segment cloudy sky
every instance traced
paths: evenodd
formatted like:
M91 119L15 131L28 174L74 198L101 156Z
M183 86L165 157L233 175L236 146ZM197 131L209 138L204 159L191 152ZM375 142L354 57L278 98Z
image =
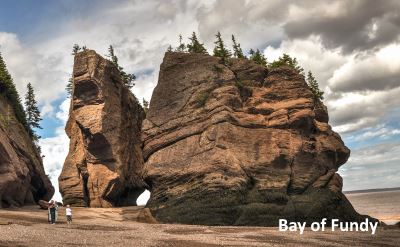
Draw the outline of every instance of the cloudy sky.
M194 30L211 52L216 32L220 30L226 42L230 44L230 35L234 34L246 52L251 48L263 51L269 62L275 60L284 52L296 57L305 69L313 71L325 93L324 103L328 106L331 124L352 150L351 159L339 170L344 179L344 190L395 187L400 185L400 1L355 0L351 1L296 1L274 0L265 1L251 0L169 1L163 0L145 1L113 0L65 0L19 1L2 1L0 12L0 50L21 95L25 94L25 85L30 81L35 88L44 119L42 123L43 129L39 133L43 137L40 143L45 157L44 161L46 170L52 178L53 183L57 186L57 178L68 150L68 139L63 131L68 114L69 102L66 98L65 86L72 71L72 61L71 50L74 43L85 45L101 54L106 55L108 45L112 44L125 70L136 74L138 78L133 91L137 97L149 100L157 81L159 67L165 51L170 44L176 47L179 33L186 39Z

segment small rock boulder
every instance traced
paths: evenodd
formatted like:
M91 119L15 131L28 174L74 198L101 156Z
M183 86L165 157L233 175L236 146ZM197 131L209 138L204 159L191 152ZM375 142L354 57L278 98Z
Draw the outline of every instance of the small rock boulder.
M50 204L49 202L43 200L39 200L38 203L39 207L42 209L46 209L47 210Z

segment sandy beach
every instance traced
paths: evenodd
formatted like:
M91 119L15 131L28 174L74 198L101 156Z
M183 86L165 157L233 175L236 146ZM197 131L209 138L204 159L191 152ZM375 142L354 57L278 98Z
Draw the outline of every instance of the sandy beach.
M0 246L42 246L46 245L57 246L178 246L278 246L282 245L290 246L398 246L400 239L400 229L394 226L388 227L379 227L376 234L372 235L368 232L314 232L307 228L303 236L296 232L279 232L278 228L254 227L226 227L165 224L150 224L135 222L142 207L135 207L100 209L86 208L74 208L74 221L72 225L68 226L64 215L60 215L57 225L48 225L47 220L46 210L40 210L35 206L9 210L0 210Z

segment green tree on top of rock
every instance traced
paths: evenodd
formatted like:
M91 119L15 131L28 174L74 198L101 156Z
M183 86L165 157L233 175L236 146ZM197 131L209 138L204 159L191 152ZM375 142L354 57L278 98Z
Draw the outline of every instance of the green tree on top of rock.
M250 54L250 58L248 58L258 64L265 66L267 66L267 61L265 57L259 50L258 48L255 52L253 49L250 49L249 54Z
M29 128L26 121L26 115L23 107L21 101L20 97L18 93L15 85L11 76L8 71L5 63L0 52L0 93L8 99L14 111L17 120L24 126L28 132Z
M115 55L113 46L111 45L110 45L108 50L109 52L108 56L113 64L116 66L120 73L122 79L125 86L130 89L135 85L134 82L136 80L136 76L132 73L132 74L127 73L122 69L124 68L120 66L118 62L118 57Z
M279 59L271 63L269 67L272 69L277 68L281 66L288 66L293 68L300 74L304 76L304 70L298 63L297 59L295 58L290 57L288 54L284 53L283 56L279 57Z
M112 60L111 61L115 66L116 64L117 69L119 66L118 61L118 57L115 55L113 46L111 44L108 49L109 55L108 53L108 57Z
M72 96L73 90L73 79L74 78L70 77L67 84L65 88L67 92L67 98L70 98Z
M182 36L180 33L179 38L179 45L176 49L177 52L185 52L186 50L186 46L183 42L182 40Z
M67 98L70 98L72 96L73 84L73 80L71 76L68 80L67 84L65 88L65 89L67 93ZM75 56L76 55L83 49L77 44L74 44L73 46L71 55Z
M187 48L189 53L197 53L208 54L208 53L203 44L198 41L197 37L195 32L193 32L191 37L188 39L192 42L188 44L187 43Z
M143 108L146 114L147 114L149 107L149 102L143 98L142 101Z
M236 43L236 41L234 35L232 35L233 49L234 53L233 54L234 57L239 58L245 58L245 57L242 50L240 46L240 43Z
M319 85L317 81L313 75L311 71L308 71L307 79L307 83L314 96L315 99L318 100L322 100L324 99L323 95L324 93L321 89L320 91Z
M167 49L167 52L172 52L173 50L171 45L169 45Z
M42 120L41 115L36 102L34 90L30 82L27 85L27 92L25 96L25 107L27 119L27 123L29 128L29 133L32 139L36 141L41 137L37 135L33 129L36 128L42 129L39 123Z
M71 55L76 55L81 49L78 44L74 44L73 47Z
M73 47L71 55L75 55L81 51L86 51L87 49L87 47L85 45L81 47L77 44L74 44Z
M224 64L226 64L227 58L228 60L231 56L231 52L226 48L222 39L221 36L220 32L219 31L216 35L217 40L214 42L216 46L215 47L213 51L213 55L221 58L221 62Z

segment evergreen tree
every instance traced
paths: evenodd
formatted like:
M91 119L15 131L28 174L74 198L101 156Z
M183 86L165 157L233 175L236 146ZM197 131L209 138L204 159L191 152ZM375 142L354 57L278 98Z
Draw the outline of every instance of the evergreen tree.
M67 84L65 88L67 92L67 96L68 98L72 97L73 89L73 79L74 78L70 77ZM75 55L81 51L82 49L78 44L74 44L73 47L71 55ZM87 48L84 45L85 49Z
M41 130L41 127L39 123L42 119L41 120L40 112L37 106L37 103L35 99L35 95L34 90L30 82L27 85L27 92L25 96L25 106L27 119L27 123L29 128L29 133L31 137L35 140L39 140L40 136L36 135L33 129L36 128L40 128Z
M309 71L307 77L307 83L311 90L313 94L315 99L318 100L323 100L324 98L323 96L324 92L319 89L319 85L317 81L313 75L311 71Z
M214 42L216 46L215 47L213 53L214 56L219 57L220 57L223 64L226 64L227 59L231 57L231 52L226 48L222 39L221 36L220 32L219 31L216 35L217 40Z
M111 45L110 45L108 50L109 52L108 56L113 64L116 66L120 73L124 85L130 89L135 85L134 82L136 80L136 76L132 73L132 74L127 73L122 69L124 68L120 66L118 62L118 57L115 55L113 46Z
M250 49L249 52L250 57L251 56L255 53L253 49Z
M67 96L68 98L72 97L73 89L73 79L74 78L70 77L66 86Z
M18 93L15 85L11 76L8 71L5 63L0 52L0 94L4 95L9 101L11 105L12 106L16 117L19 122L24 126L27 131L29 128L26 121L26 115L22 105L20 97Z
M173 50L171 45L170 44L167 50L167 52L172 52Z
M143 108L146 114L147 114L149 107L149 102L147 101L143 98L142 102Z
M109 54L108 55L108 56L113 64L118 68L119 68L118 59L119 58L115 55L113 46L111 44L108 49Z
M80 50L81 52L81 49L79 45L78 44L74 44L73 47L71 55L76 55Z
M270 64L270 68L272 69L277 68L281 66L288 66L293 68L300 74L304 76L304 70L298 63L297 59L295 58L290 57L289 55L284 53L278 60Z
M180 33L179 38L179 45L176 49L177 52L185 52L186 50L186 46L182 41L182 36Z
M131 89L134 85L135 87L135 85L134 81L136 80L136 76L132 73L129 74L122 70L120 70L121 76L125 86L129 89ZM123 68L121 67L120 67L121 69Z
M234 57L239 58L245 58L245 57L242 50L240 46L240 43L236 43L236 41L234 35L232 35L233 48L234 52L234 54L233 52Z
M253 49L250 49L249 53L250 55L250 60L251 60L258 64L265 66L267 66L267 61L265 57L259 50L258 48L255 52Z
M203 44L198 41L197 37L195 32L193 32L191 37L188 39L192 42L191 43L187 45L188 51L190 53L197 53L208 54L208 53Z

